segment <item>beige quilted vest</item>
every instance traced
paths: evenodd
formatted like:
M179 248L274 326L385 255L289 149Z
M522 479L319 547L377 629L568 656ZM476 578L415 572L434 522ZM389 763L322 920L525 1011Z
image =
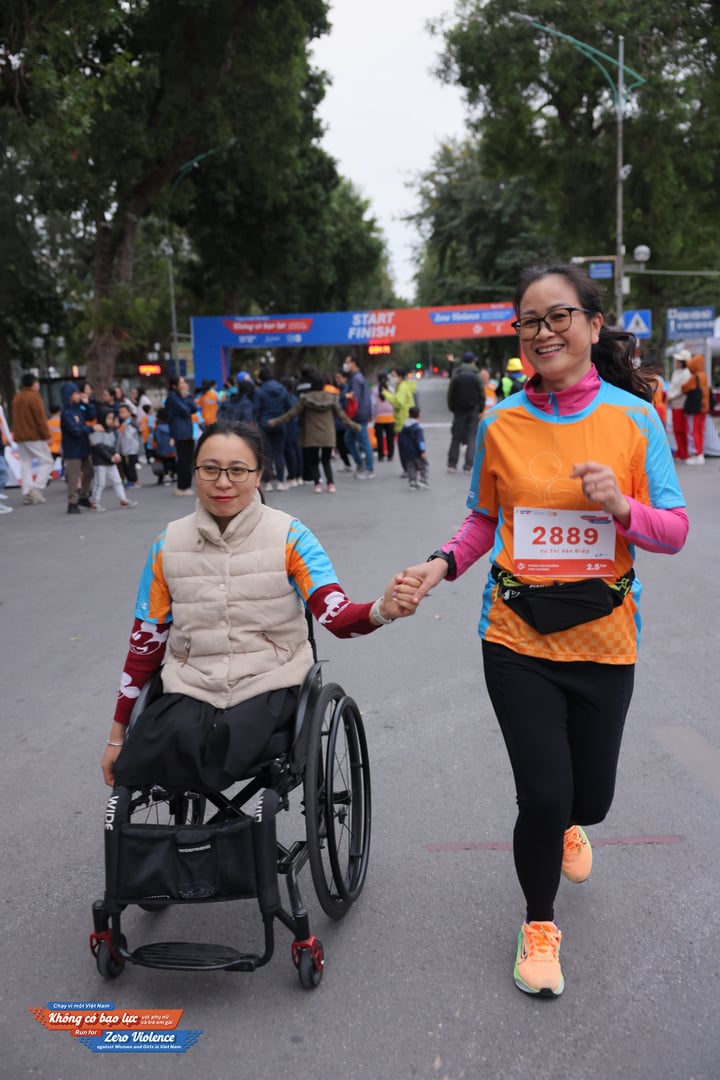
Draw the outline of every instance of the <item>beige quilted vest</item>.
M162 674L165 693L181 693L208 702L216 708L227 708L262 693L302 683L313 662L303 604L286 575L285 548L291 516L263 505L258 497L221 532L211 515L198 503L195 513L168 526L163 552L163 569L172 600L172 621Z

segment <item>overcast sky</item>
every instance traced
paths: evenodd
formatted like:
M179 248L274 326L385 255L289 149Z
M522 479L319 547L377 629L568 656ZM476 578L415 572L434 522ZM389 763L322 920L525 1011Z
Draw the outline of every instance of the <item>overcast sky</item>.
M418 239L414 230L399 219L417 207L414 193L405 184L427 168L442 139L463 134L464 115L460 91L440 83L431 73L440 49L440 40L431 36L426 27L427 20L453 11L453 0L334 0L330 13L332 32L314 44L315 65L327 71L333 80L319 113L328 128L322 145L338 161L341 174L351 180L372 205L371 211L381 227L388 243L397 293L408 299L412 299L414 265L410 246Z

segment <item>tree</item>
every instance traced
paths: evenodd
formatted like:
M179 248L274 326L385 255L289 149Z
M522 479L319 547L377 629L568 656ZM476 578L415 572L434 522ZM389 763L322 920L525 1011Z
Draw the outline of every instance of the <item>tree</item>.
M312 109L322 91L322 78L310 73L307 44L327 28L325 0L77 0L71 5L58 5L50 0L6 4L0 13L0 110L14 166L32 194L31 215L46 222L59 215L72 224L73 243L62 252L88 302L88 378L102 386L111 381L117 356L136 335L149 332L157 307L134 289L135 255L142 222L180 220L190 236L196 186L192 178L179 185L194 161L201 162L203 178L215 179L219 202L234 210L262 175L267 211L280 209L278 244L282 241L282 191L313 151ZM257 258L244 294L250 298L268 287ZM246 219L244 233L224 242L241 250L261 242ZM315 153L318 171L334 172L333 163L320 161Z
M614 0L598 5L556 0L527 4L514 0L462 1L457 8L458 20L441 28L445 49L438 74L466 90L472 139L465 151L464 193L475 184L479 194L475 234L500 238L507 275L514 278L528 253L561 257L614 251L617 117L610 85L601 71L572 44L519 21L512 12L525 10L533 19L616 57L618 32L626 37L626 62L647 80L629 96L624 126L626 160L634 167L625 185L625 241L630 252L638 242L651 245L653 269L720 269L720 208L714 187L720 164L718 139L720 15L717 5L707 2L685 7L646 0L630 5ZM458 183L438 189L443 205L424 203L422 212L434 242L424 246L432 267L443 267L440 251L450 251L448 237L465 254L481 284L491 284L501 253L486 244L470 247L465 236L470 201L463 197L464 212L453 219L444 201L457 198ZM669 303L709 301L715 286L706 278L634 277L632 281L636 306L659 307ZM510 222L507 236L498 227L504 216ZM443 234L444 249L435 243Z

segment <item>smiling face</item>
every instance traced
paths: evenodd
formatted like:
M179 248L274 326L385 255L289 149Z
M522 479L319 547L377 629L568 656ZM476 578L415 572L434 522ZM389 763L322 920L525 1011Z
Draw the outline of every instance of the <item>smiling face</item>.
M217 480L203 480L199 472L195 472L197 492L201 504L214 518L222 531L230 520L250 504L261 481L262 471L254 450L246 440L235 434L218 434L209 436L202 444L197 453L196 466L218 466L224 469L243 467L252 470L244 482L232 482L226 473L221 472Z
M592 347L598 340L603 318L599 313L587 315L580 311L574 311L570 327L562 332L550 330L541 322L537 335L530 340L522 340L522 347L526 357L541 377L540 390L549 393L568 388L578 382L590 368ZM582 308L583 304L573 283L561 274L550 274L531 283L522 296L518 310L518 317L542 317L556 308Z

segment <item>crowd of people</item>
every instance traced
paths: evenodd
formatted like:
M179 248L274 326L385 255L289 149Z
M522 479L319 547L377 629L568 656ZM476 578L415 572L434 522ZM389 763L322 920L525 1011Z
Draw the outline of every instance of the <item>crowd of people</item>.
M130 492L142 484L175 485L175 495L194 497L192 460L200 432L220 419L254 423L261 432L264 456L261 486L281 492L308 483L315 493L335 493L337 470L364 482L376 478L375 464L399 459L401 474L412 492L429 488L430 469L414 379L403 367L380 372L371 386L354 358L347 355L340 370L330 374L305 366L298 376L277 377L266 363L253 374L242 370L219 390L215 380L204 380L194 393L184 376L171 376L162 405L141 387L132 387L127 394L120 384L96 393L90 384L62 383L61 404L46 412L37 377L27 372L12 403L12 424L0 405L0 440L17 452L24 506L35 506L47 501L44 493L51 476L63 476L67 484L67 513L104 512L103 491L109 485L123 510L137 506ZM456 363L453 355L448 356L447 406L452 416L447 473L463 470L469 474L473 467L478 427L491 408L525 388L528 376L519 356L509 357L502 373L493 376L470 350ZM674 458L681 464L704 465L712 402L703 356L680 348L673 357L675 368L669 381L655 370L653 403L675 445ZM0 453L0 514L12 513L4 491L8 473L4 455ZM143 467L152 472L150 481L140 478Z
M669 381L665 379L661 366L651 361L642 361L634 349L633 364L643 367L653 387L652 401L663 425L675 443L673 454L677 462L694 466L705 464L705 447L709 446L713 453L720 453L720 440L712 422L713 406L713 392L707 377L705 359L701 353L693 354L683 347L673 354L674 369ZM464 472L472 471L478 425L482 417L499 402L523 390L529 377L519 356L509 358L501 375L493 376L471 351L463 353L459 366L451 354L448 358L451 374L446 403L453 416L447 462L447 472L454 473L458 471L460 453L464 446Z
M375 461L393 461L397 444L404 478L412 491L428 486L428 463L413 381L401 367L381 374L371 389L356 360L347 356L340 370L331 375L305 366L298 376L275 377L271 368L264 364L253 375L242 370L219 391L215 380L205 380L194 394L184 376L171 376L161 406L141 387L132 387L127 394L120 384L96 393L91 384L67 381L61 385L61 405L46 411L37 376L27 372L12 404L12 424L0 406L0 432L3 448L10 447L18 460L24 506L36 506L46 501L45 490L52 477L64 477L67 487L67 513L104 512L103 491L110 485L121 509L136 507L131 490L149 482L140 476L144 467L152 473L151 485L174 485L176 496L193 496L193 454L201 432L219 420L253 423L261 433L263 450L262 488L281 492L306 483L317 493L336 491L333 467L362 481L375 479ZM4 454L0 454L0 498L8 476ZM11 513L13 508L2 506L0 512Z

